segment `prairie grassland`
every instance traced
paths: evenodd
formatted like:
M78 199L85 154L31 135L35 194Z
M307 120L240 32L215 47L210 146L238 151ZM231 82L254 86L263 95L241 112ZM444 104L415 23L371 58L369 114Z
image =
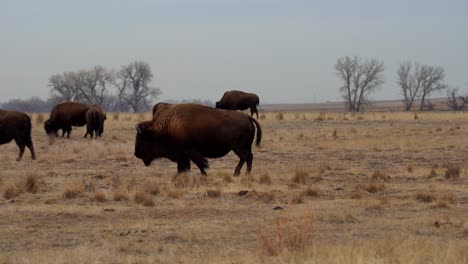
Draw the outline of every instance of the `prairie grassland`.
M232 153L221 159L211 160L207 177L201 177L195 166L189 174L175 176L176 164L166 160L157 160L148 168L133 156L135 123L150 118L151 114L108 113L103 139L84 139L84 128L74 128L70 139L57 138L50 143L42 128L44 115L33 114L33 137L38 158L33 162L27 150L22 162L15 162L18 150L14 143L0 146L0 263L143 263L147 262L170 263L461 263L468 263L468 177L465 164L468 156L468 113L371 113L357 114L300 112L267 112L260 119L264 134L262 146L254 149L253 175L231 176L239 159Z

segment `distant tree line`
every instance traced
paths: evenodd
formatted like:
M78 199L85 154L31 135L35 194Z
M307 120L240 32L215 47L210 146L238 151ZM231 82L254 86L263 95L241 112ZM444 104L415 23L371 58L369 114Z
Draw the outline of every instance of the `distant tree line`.
M404 111L412 111L416 109L415 103L418 99L420 104L416 107L420 111L433 109L433 105L427 100L431 95L447 91L447 105L450 110L459 111L467 110L468 104L468 96L463 96L459 94L459 89L455 88L449 89L445 81L445 72L442 67L426 65L409 61L401 63L397 71L397 84L403 95ZM364 60L359 57L352 57L347 56L338 59L335 65L335 73L342 83L340 91L345 101L346 110L350 112L363 112L370 102L369 98L370 94L381 88L384 83L384 62L374 59L368 59Z
M151 86L153 75L149 64L141 61L137 61L121 66L119 70L107 69L101 66L96 66L91 69L66 72L55 74L49 77L50 95L48 99L44 100L38 97L34 97L25 100L19 99L13 99L2 104L1 107L7 109L29 112L48 112L57 103L63 101L81 102L89 104L100 104L106 111L119 112L125 112L129 111L136 112L148 111L152 106L154 101L161 93L159 88Z

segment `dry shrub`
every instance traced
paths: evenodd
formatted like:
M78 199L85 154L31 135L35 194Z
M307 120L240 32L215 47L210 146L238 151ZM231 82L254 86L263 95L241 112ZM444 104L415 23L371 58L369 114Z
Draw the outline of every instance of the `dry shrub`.
M158 195L160 193L160 189L158 183L156 182L150 181L152 182L147 182L144 187L144 191L147 193L151 195Z
M29 193L37 193L39 189L39 177L37 174L33 174L31 173L26 175L24 183L25 191Z
M364 190L368 192L369 193L375 193L383 191L385 189L385 185L382 183L371 183L365 186L364 185Z
M430 203L436 200L436 196L434 193L427 191L418 191L414 196L414 197L417 201L426 203Z
M175 173L171 179L171 182L175 187L180 188L194 187L196 183L196 181L193 176L191 176L187 173L182 173L180 174L176 173L176 175Z
M268 172L263 172L265 173L262 173L259 179L259 183L264 184L271 184L271 178Z
M458 199L457 195L453 192L452 191L448 191L443 193L438 197L438 202L444 202L450 204L454 204L458 203Z
M318 197L319 195L319 190L315 188L308 187L308 188L304 190L304 195L311 197Z
M364 116L360 115L357 117L357 120L364 120L365 119Z
M149 206L154 206L155 204L153 200L152 196L142 191L137 191L134 196L134 202L141 205L151 207Z
M415 111L414 115L413 119L414 117L414 120L419 120L419 117L417 113Z
M233 183L234 181L229 173L222 171L217 173L217 177L222 178L223 182L228 183Z
M302 216L280 217L275 218L275 225L273 226L258 225L256 232L257 247L261 254L271 256L277 256L281 254L286 250L290 252L303 252L308 248L312 246L312 230L313 218L311 214L300 215Z
M456 179L460 178L461 170L462 169L458 166L451 164L449 165L448 165L446 170L445 173L445 179Z
M325 120L325 115L322 111L314 120L314 121L319 122L321 122Z
M333 139L337 139L338 138L337 133L337 129L334 129L333 134L332 132L332 137Z
M259 117L260 120L266 120L266 115L262 113Z
M44 115L41 113L40 112L37 116L36 120L36 124L39 126L43 124L44 122Z
M116 121L120 120L119 119L119 113L115 113L111 116L113 116L113 120Z
M438 176L434 168L432 168L429 175L428 174L428 178L434 178Z
M82 180L76 179L72 179L74 180L69 180L65 185L63 195L64 198L71 199L77 198L80 195L85 191L85 185Z
M408 165L407 170L408 173L413 173L413 169L412 166Z
M119 188L115 190L114 189L113 196L113 200L116 201L128 201L129 199L129 195L127 190L123 188Z
M175 199L177 199L183 196L184 192L183 194L182 190L178 189L168 188L167 190L166 188L166 193L167 197Z
M106 202L107 200L107 198L104 192L102 191L98 191L92 196L91 200L93 201L100 202Z
M21 189L18 189L16 185L16 184L13 183L8 185L4 188L3 195L4 199L12 199L16 197L21 194Z
M294 192L290 195L289 199L289 203L292 204L302 204L304 201L304 197L305 193L303 192Z
M375 170L371 177L372 180L375 181L383 181L387 182L392 178L384 172L380 170Z
M293 184L294 183L301 184L306 184L309 176L309 172L301 168L297 167L295 171L295 173L292 179Z
M362 188L355 188L352 192L351 191L350 198L355 199L359 199L363 198L364 194Z
M222 193L223 192L219 189L207 189L205 193L205 197L212 198L217 198L221 197Z
M438 132L440 132L444 130L440 127L437 127L435 131Z
M283 120L284 118L284 116L282 112L278 112L275 117L277 120Z

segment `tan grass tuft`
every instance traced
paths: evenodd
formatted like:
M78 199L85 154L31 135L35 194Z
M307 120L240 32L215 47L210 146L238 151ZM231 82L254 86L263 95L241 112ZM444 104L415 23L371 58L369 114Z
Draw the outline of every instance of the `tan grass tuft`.
M36 121L36 125L39 126L43 124L44 123L44 119L45 119L43 114L41 113L40 112L37 116Z
M372 180L375 181L384 181L386 182L390 180L392 178L389 175L384 172L380 170L375 170L371 177Z
M150 207L154 206L155 204L151 195L150 195L145 192L141 191L137 191L134 196L134 202L141 205L145 206Z
M272 183L271 178L268 172L263 172L265 173L262 173L259 179L259 183L264 184L270 184Z
M451 164L449 165L448 165L446 170L445 173L445 179L456 179L460 178L461 170L462 169L458 166Z
M284 116L282 112L278 112L275 117L277 120L283 120L284 118Z
M223 192L219 189L208 189L207 191L206 189L205 196L208 198L217 198L221 197L222 193Z
M318 189L309 187L304 190L304 195L311 197L318 197L320 192L319 191Z
M39 188L39 178L36 173L35 175L31 173L26 175L25 181L24 183L25 191L29 193L37 193Z
M153 181L150 181L145 184L144 189L145 192L151 195L158 195L160 193L160 189L158 183Z
M305 170L298 167L297 169L296 167L295 173L292 179L293 184L294 183L301 184L306 184L308 180L309 174L309 172Z
M118 188L120 189L116 189L113 193L113 200L116 201L128 201L129 199L129 195L127 190L123 188Z
M364 190L368 192L369 193L375 193L383 191L385 189L385 185L382 183L371 183L365 186L364 185Z
M76 198L82 194L85 190L85 186L82 180L76 179L72 179L74 180L69 180L65 185L63 193L63 197L68 199L72 199Z
M434 193L427 191L418 191L414 196L414 197L417 201L426 203L430 203L436 200L437 197L436 196Z
M294 192L290 195L289 199L289 203L292 204L302 204L304 201L304 192Z
M438 176L434 168L432 168L428 176L429 179L434 178Z
M4 188L3 195L4 199L8 199L6 200L12 199L16 197L21 194L21 190L17 188L16 184L12 184L14 183L8 185Z
M102 191L98 191L92 196L91 200L93 201L100 202L106 202L107 200L107 198L104 192Z

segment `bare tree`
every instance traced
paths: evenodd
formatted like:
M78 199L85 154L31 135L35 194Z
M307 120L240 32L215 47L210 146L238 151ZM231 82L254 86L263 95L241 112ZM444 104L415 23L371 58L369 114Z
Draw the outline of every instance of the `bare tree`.
M351 58L348 56L339 58L335 66L336 74L344 83L340 89L346 102L346 107L349 112L361 112L369 102L368 97L374 91L381 87L384 82L383 72L384 70L384 63L375 59L367 59L364 61L358 57Z
M422 82L425 77L425 72L419 64L415 63L414 68L412 62L408 61L407 62L401 63L399 68L397 71L398 79L398 83L402 90L404 97L404 103L406 111L411 111L415 100L419 95L421 87Z
M468 96L463 96L459 95L459 91L456 87L452 89L448 89L447 92L447 104L450 110L457 111L464 111L466 108L468 101Z
M425 65L421 65L423 73L424 72L423 76L424 76L422 83L421 92L421 99L420 110L423 110L424 108L425 99L432 94L442 91L448 87L443 83L445 77L445 73L444 68Z
M51 97L58 101L62 100L67 101L79 101L80 96L80 91L78 87L80 82L80 77L77 73L73 72L65 72L62 74L58 74L52 75L49 79L49 84Z
M125 103L131 106L132 110L135 112L139 112L144 107L149 108L152 99L156 99L161 92L159 88L149 86L153 77L150 66L148 63L140 61L136 61L121 67L120 71L117 72L114 84L117 87L119 100L121 101L121 105Z
M108 84L112 82L113 77L112 72L108 70L101 66L96 66L92 69L84 72L83 81L82 85L80 85L80 91L82 96L88 104L97 104L101 105L103 102L108 92L107 89Z

